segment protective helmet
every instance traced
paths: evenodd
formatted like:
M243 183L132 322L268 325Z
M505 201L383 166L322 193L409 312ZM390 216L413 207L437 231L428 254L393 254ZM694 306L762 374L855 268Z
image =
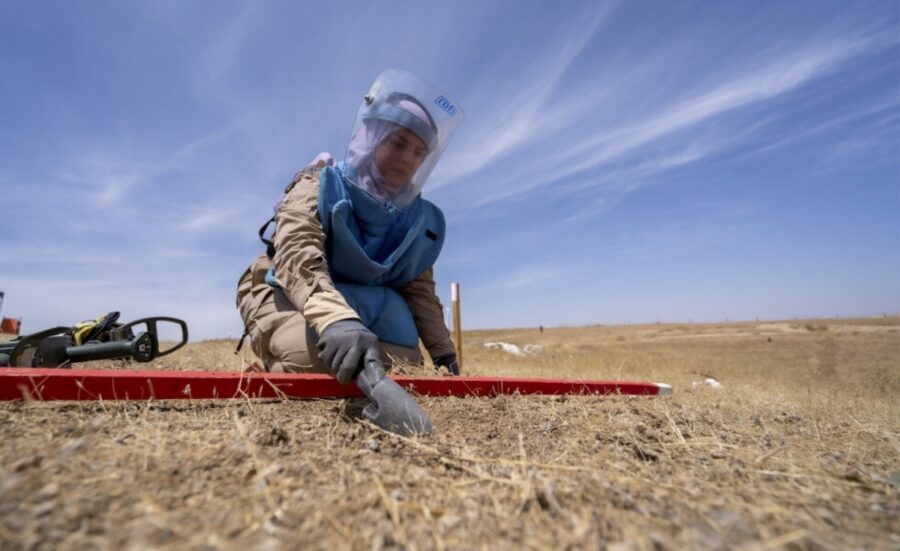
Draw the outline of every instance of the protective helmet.
M344 162L353 168L354 183L367 191L383 204L389 204L401 209L410 204L420 192L463 116L463 111L435 87L404 71L388 70L379 75L360 106ZM377 148L387 145L388 140L403 140L403 136L409 137L410 131L422 144L409 144L416 149L414 165L408 166L409 172L382 174L376 161ZM384 159L385 155L379 155L378 159Z
M421 102L411 95L400 92L392 92L376 103L376 99L368 95L364 97L364 102L369 107L363 110L363 120L380 120L390 122L404 127L415 133L424 143L430 152L437 143L437 127L435 121Z

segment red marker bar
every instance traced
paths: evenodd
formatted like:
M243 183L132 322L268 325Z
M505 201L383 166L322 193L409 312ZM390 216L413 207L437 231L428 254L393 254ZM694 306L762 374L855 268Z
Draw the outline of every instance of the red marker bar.
M361 392L354 384L342 385L330 376L323 374L289 374L218 372L94 370L31 368L0 368L0 401L29 399L38 400L131 400L265 398L344 398L362 396ZM659 395L672 395L672 386L659 383L612 381L592 381L499 377L425 377L393 376L394 380L402 387L419 395L436 396L494 396L504 394L582 395L586 394Z

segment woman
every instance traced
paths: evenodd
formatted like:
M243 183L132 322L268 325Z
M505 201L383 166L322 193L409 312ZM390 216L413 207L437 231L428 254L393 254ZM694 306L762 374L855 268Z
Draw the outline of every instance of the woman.
M435 363L458 375L455 349L443 321L443 307L435 294L432 267L444 242L444 216L436 206L420 197L422 187L464 113L433 87L402 71L386 71L379 76L360 108L344 162L336 165L327 153L296 175L276 208L274 237L269 242L263 236L268 223L259 231L268 251L245 271L238 284L237 303L254 351L272 372L331 372L342 384L351 381L366 358L378 358L389 367L393 358L420 363L419 339Z

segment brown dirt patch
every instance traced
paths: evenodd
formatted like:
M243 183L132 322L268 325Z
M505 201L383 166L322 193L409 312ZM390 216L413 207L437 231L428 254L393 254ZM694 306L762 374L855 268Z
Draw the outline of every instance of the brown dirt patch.
M674 398L582 397L419 398L439 430L433 438L403 439L358 422L359 401L269 401L117 403L0 403L0 545L5 549L58 548L104 548L527 549L733 549L895 549L900 547L900 436L896 398L900 389L900 318L872 320L803 320L815 328L769 334L752 324L608 327L470 332L466 334L465 371L480 374L657 380L675 385ZM195 343L149 368L237 370L254 358L233 356L234 341ZM488 340L544 345L544 353L520 358L481 346ZM716 336L691 339L648 339L651 331ZM723 388L692 387L707 374L720 379ZM104 367L138 367L106 361Z

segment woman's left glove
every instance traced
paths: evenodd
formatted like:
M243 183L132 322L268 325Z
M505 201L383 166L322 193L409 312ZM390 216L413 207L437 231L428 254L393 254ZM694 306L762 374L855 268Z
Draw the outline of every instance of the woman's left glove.
M327 326L323 331L318 340L319 358L330 367L332 375L342 384L350 382L362 367L362 362L372 358L380 359L380 351L377 336L358 320L347 319L335 322Z
M455 353L450 353L434 358L433 361L436 367L445 367L453 375L458 376L460 373L457 357Z

